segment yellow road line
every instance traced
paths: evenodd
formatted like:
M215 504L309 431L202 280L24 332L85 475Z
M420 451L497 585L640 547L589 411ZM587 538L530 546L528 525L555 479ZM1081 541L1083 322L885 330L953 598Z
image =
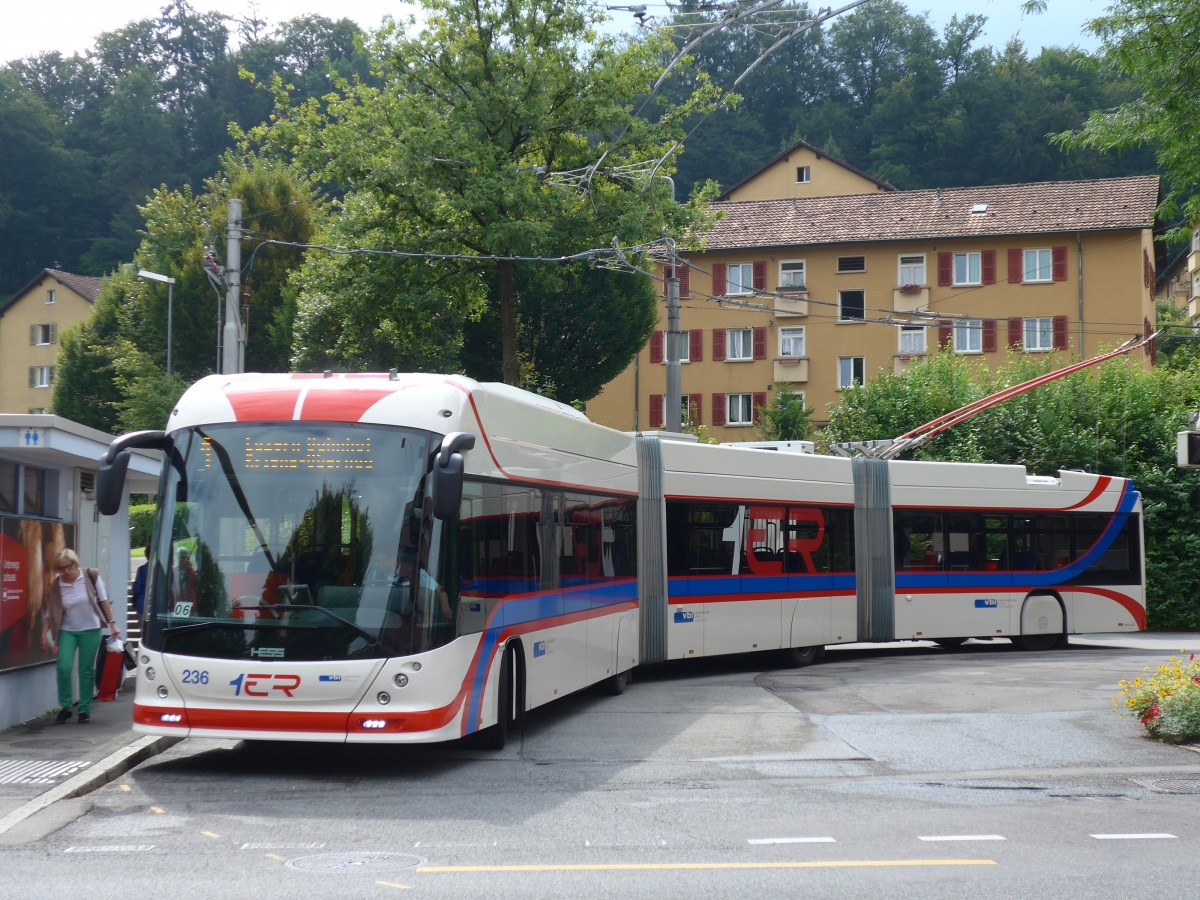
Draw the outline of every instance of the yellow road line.
M375 882L379 885L403 890L411 890L411 886L382 881Z
M525 872L709 870L746 870L832 868L969 866L997 865L993 859L929 859L925 860L853 860L831 861L719 863L563 864L537 865L449 866L420 866L415 871L423 873L492 873Z
M209 831L202 831L201 834L207 837L214 839L219 839L220 835L216 833Z

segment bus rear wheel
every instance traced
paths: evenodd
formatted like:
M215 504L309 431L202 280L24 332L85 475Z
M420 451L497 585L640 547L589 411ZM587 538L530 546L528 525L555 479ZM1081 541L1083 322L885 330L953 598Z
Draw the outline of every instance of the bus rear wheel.
M806 667L819 661L824 654L824 646L810 646L806 647L797 647L785 648L780 651L780 658L784 666L790 668L797 668Z

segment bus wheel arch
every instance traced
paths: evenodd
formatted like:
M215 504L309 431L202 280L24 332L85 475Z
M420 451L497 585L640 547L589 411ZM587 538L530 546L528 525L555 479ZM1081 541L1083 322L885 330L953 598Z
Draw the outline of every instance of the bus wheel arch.
M524 716L526 695L525 684L526 673L523 646L518 638L505 643L499 654L499 664L494 698L497 716L495 724L476 732L476 745L486 750L501 750L506 745L510 727L520 723Z
M1019 632L1013 639L1014 646L1024 650L1037 651L1048 650L1065 643L1067 622L1065 608L1062 599L1057 593L1041 591L1028 594L1021 606Z

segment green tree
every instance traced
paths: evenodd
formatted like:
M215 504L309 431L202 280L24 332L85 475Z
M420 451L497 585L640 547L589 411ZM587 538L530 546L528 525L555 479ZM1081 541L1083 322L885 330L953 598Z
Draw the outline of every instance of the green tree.
M764 440L775 441L794 441L809 440L812 428L811 418L813 410L806 406L803 395L789 389L788 385L777 383L774 387L774 397L769 405L759 408L759 432Z
M346 300L327 290L302 293L299 320L307 337L296 358L313 360L328 351L313 340L337 346L336 353L379 343L375 335L348 333L359 323L385 322L400 336L425 327L430 307L422 298L437 298L435 330L478 316L487 304L497 311L505 382L520 382L517 286L528 257L558 257L620 241L629 245L659 236L664 227L681 234L693 217L672 202L666 176L673 172L669 153L682 136L681 122L716 99L705 86L683 103L659 105L654 122L635 115L630 99L647 93L663 70L665 37L624 46L596 30L604 14L582 0L528 0L519 4L487 0L431 0L423 28L407 34L385 27L374 44L382 87L342 81L338 95L281 109L276 124L255 134L278 152L296 155L322 182L347 192L341 216L360 219L337 226L340 234L376 239L359 247L491 258L452 263L397 259L355 286L366 311L335 334L307 327ZM305 270L360 271L361 262L342 261ZM454 290L445 290L448 278L458 280Z
M1200 220L1200 136L1195 125L1200 119L1200 93L1195 89L1200 67L1200 5L1190 0L1117 0L1107 8L1106 14L1091 21L1088 26L1101 40L1101 57L1106 64L1131 79L1137 95L1119 106L1092 112L1081 129L1057 134L1054 140L1066 147L1121 152L1147 146L1155 149L1159 166L1166 176L1168 186L1159 213L1167 222L1179 216L1185 228Z

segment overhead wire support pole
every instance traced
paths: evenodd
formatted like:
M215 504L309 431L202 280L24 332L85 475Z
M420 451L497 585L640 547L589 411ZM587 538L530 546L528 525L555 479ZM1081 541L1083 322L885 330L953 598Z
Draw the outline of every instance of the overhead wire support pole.
M241 272L242 202L238 199L230 199L228 203L227 222L227 251L225 273L226 300L225 305L225 320L223 328L223 348L221 370L222 374L235 374L243 371L244 343L240 312Z
M666 271L667 326L666 339L666 406L664 418L664 428L667 432L676 433L681 432L681 410L682 398L681 375L681 354L680 341L682 334L679 327L680 307L680 286L677 270L678 260L675 241L667 238L668 260Z

